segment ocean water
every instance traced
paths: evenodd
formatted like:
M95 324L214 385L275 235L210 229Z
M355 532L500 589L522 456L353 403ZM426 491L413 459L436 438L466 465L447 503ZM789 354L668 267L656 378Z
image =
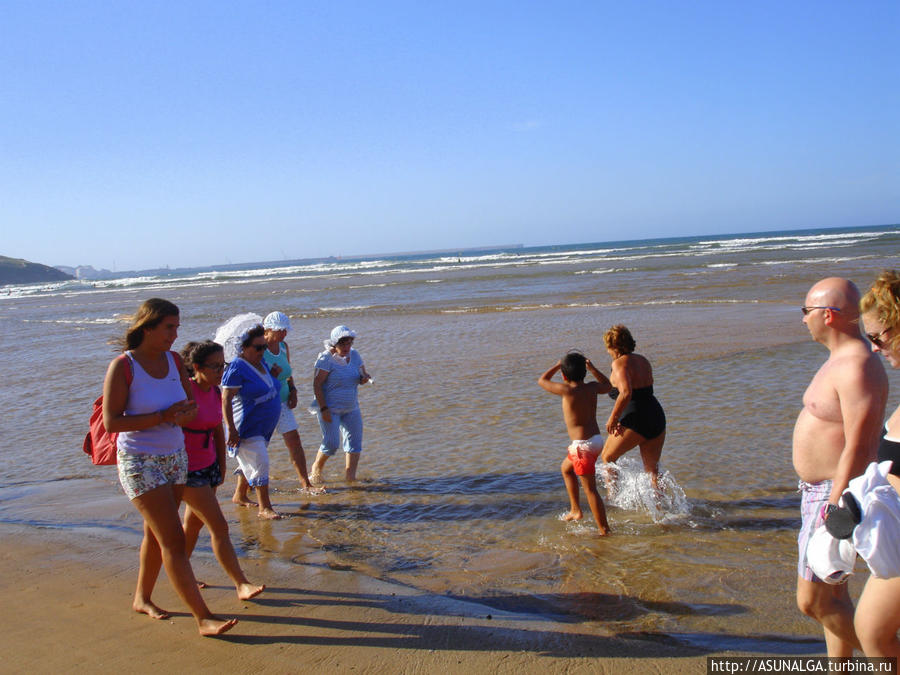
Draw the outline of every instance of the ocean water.
M0 467L0 522L74 529L91 536L138 542L141 521L117 486L114 468L93 466L80 449L91 407L113 352L107 341L123 333L128 315L147 297L166 297L182 308L179 342L211 337L217 325L238 312L284 310L294 322L288 340L302 401L296 412L309 462L319 443L318 427L304 406L312 397L312 363L332 325L346 323L359 333L356 344L376 382L359 391L366 429L358 489L343 487L339 456L326 465L329 493L315 498L300 494L282 441L271 444L274 502L289 518L269 524L227 502L228 482L221 497L240 554L295 565L301 585L310 548L325 553L330 565L515 612L525 621L541 615L598 635L627 634L718 649L784 653L822 652L821 633L794 608L799 497L790 457L791 432L805 386L827 353L809 339L798 310L810 285L826 275L847 276L865 288L879 270L900 262L900 230L897 226L703 237L484 251L474 255L424 255L224 267L102 282L12 286L0 288L0 361L3 446ZM560 521L568 505L558 468L568 443L558 401L535 385L538 375L570 348L579 348L608 372L601 333L615 322L627 324L654 367L657 391L670 425L662 457L664 500L656 506L636 456L623 459L622 491L607 507L614 537L598 538L588 512L579 524ZM892 407L899 404L897 372L890 372ZM612 403L608 399L597 408L602 421ZM855 587L866 577L861 565Z

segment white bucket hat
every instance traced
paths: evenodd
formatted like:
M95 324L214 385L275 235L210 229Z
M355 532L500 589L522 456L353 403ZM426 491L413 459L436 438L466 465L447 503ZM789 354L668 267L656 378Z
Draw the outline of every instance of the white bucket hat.
M328 339L324 341L324 344L327 349L333 348L339 340L346 337L355 338L357 334L347 326L344 325L340 325L333 328Z
M280 330L291 331L291 323L289 318L285 313L278 311L273 311L267 315L263 321L263 328L270 330Z

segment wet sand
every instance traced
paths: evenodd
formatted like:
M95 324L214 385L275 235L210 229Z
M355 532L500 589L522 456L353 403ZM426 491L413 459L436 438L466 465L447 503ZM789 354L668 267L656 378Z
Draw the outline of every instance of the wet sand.
M334 569L312 555L300 569L260 559L242 561L250 578L264 580L269 588L256 600L239 602L210 554L198 554L193 561L198 576L211 584L203 593L213 611L240 621L224 638L199 638L194 623L163 578L154 597L159 605L173 612L172 618L158 622L129 609L136 573L137 556L133 545L113 544L106 537L2 524L0 562L4 607L0 644L6 669L22 672L99 671L149 672L157 670L247 672L264 667L268 672L426 672L470 672L489 668L494 672L705 672L707 652L645 640L583 632L578 627L511 613L375 580L353 571Z

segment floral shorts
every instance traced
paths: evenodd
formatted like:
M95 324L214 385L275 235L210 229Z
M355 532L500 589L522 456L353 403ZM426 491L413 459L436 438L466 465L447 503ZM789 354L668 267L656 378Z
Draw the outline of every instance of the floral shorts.
M159 455L143 453L127 453L121 450L117 450L117 463L119 480L127 496L131 500L156 488L166 484L181 485L186 483L188 462L186 453L183 448L166 455Z

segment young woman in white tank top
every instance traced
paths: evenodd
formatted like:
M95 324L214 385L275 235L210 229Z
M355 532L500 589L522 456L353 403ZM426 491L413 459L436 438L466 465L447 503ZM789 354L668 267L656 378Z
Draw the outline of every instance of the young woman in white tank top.
M150 599L161 564L165 561L167 575L196 620L200 634L206 636L224 633L235 625L236 619L224 620L213 615L204 602L185 551L185 541L178 510L184 488L187 466L181 425L190 421L197 412L186 373L169 351L177 336L179 310L173 303L159 299L149 299L142 304L125 336L123 347L129 351L127 359L115 358L109 366L104 384L103 420L107 431L118 433L117 448L118 472L123 488L144 519L144 539L141 546L138 582L133 601L133 609L157 619L169 618L169 613L156 606ZM132 369L131 379L126 370Z

